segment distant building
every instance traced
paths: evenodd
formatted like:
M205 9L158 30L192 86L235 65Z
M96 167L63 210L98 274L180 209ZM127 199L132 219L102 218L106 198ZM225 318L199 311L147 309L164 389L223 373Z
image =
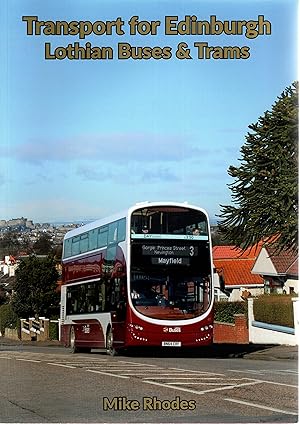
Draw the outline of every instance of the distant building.
M265 245L261 250L253 266L252 271L252 275L259 275L263 278L264 284L264 291L267 293L275 293L282 294L280 293L293 294L291 293L299 294L299 287L298 256L291 251L287 250L277 253L273 245Z
M23 218L16 218L12 219L8 221L7 220L7 225L12 226L26 225L26 223L27 219Z
M253 267L262 246L258 245L250 249L248 249L244 252L235 246L213 246L213 263L216 271L214 280L216 289L215 296L216 300L241 301L250 296L256 296L264 293L264 283L263 278L259 275L255 275L251 273Z
M34 224L32 220L27 220L27 226L26 224L27 228L34 229Z
M0 271L3 275L7 275L9 277L14 277L15 275L15 271L17 267L17 263L16 259L12 256L10 255L8 255L4 257L4 260L0 261Z
M28 220L27 218L20 217L22 218L15 218L5 221L7 220L0 220L0 229L3 231L15 231L24 232L31 230L35 228L35 226L32 220Z

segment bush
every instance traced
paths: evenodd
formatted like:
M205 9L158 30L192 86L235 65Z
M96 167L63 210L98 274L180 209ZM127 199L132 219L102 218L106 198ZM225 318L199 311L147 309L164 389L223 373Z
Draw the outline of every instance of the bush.
M51 322L50 320L49 325L49 336L50 340L58 340L59 336L59 332L58 329L59 323L57 322Z
M263 295L254 300L254 306L253 304L254 313L254 317L256 321L257 321L294 328L293 313L293 307L292 296L288 295L279 295L273 294L271 295Z
M18 327L18 323L19 321L17 316L13 310L11 306L11 304L5 304L1 306L0 307L0 330L3 336L5 332L5 328L12 328L16 329Z
M215 302L214 313L214 320L216 321L228 323L234 323L234 315L237 314L243 314L247 316L248 308L247 302Z

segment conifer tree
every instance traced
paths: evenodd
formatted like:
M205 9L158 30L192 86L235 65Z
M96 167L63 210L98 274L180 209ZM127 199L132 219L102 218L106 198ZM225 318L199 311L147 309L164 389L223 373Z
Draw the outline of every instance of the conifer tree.
M269 241L274 239L278 252L286 249L297 250L298 234L297 230L298 224L298 133L298 83L293 83L280 95L270 111L266 111L263 116L259 117L258 122L249 126L251 131L247 133L245 144L241 147L241 167L230 166L227 173L236 180L228 185L232 193L232 199L233 205L221 205L221 210L219 226L221 234L234 244L245 249L262 240Z

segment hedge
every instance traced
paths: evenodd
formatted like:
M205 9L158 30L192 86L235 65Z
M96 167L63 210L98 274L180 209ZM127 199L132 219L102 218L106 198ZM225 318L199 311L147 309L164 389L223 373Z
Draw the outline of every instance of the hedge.
M49 336L50 340L58 340L59 336L59 328L58 330L59 323L50 321L49 326Z
M288 295L271 295L263 295L255 299L253 303L254 315L254 319L257 321L294 328L293 311L293 307L292 296Z
M14 329L18 328L18 323L19 321L17 316L13 310L10 304L4 304L0 306L0 330L3 336L5 332L5 328L14 328Z
M215 302L214 311L214 320L216 321L228 323L234 323L234 315L237 314L245 314L247 317L248 307L247 302Z

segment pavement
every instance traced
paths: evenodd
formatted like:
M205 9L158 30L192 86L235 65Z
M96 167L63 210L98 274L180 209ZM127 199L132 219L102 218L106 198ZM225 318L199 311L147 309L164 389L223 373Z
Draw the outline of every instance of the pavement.
M247 359L270 360L298 360L299 346L277 345L272 346L268 345L262 346L257 346L253 345L253 350L248 352L243 355L243 358Z
M23 346L21 345L28 346L32 346L49 347L54 346L59 347L63 347L63 346L58 340L38 341L26 341L18 339L18 340L11 339L4 337L0 337L0 349L1 351L1 346Z
M200 351L195 352L191 350L196 355L207 357L230 358L240 358L258 360L298 360L298 356L299 346L280 345L266 345L244 344L246 345L238 344L214 344L212 347L206 348ZM50 347L64 347L58 340L40 341L30 341L14 340L3 337L0 337L0 352L2 347L6 346L6 351L8 346L27 346Z

